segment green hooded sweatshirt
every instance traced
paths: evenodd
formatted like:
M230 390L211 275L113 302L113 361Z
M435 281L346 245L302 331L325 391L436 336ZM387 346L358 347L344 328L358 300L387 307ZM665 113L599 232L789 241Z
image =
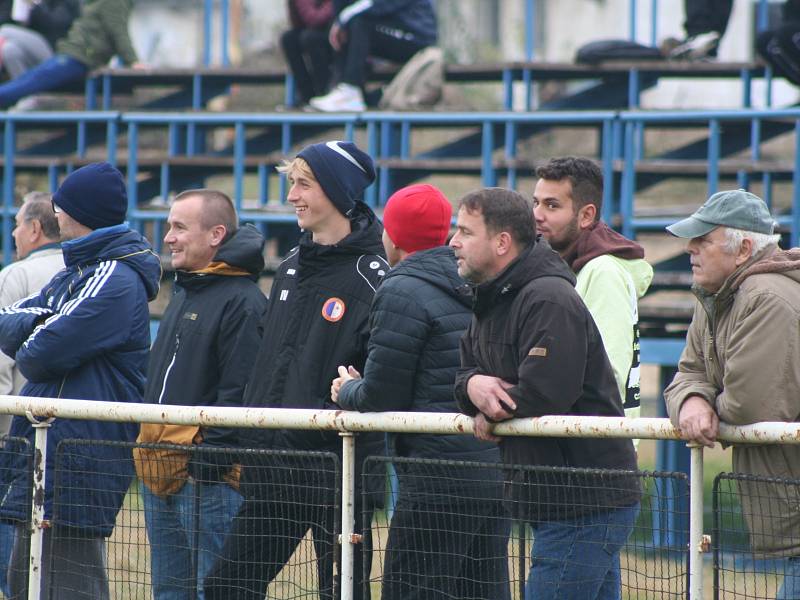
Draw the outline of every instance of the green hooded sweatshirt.
M138 60L128 32L128 22L133 3L132 0L87 0L84 5L81 14L73 23L66 37L57 43L57 53L64 54L84 63L91 70L106 65L113 56L118 55L126 65L131 65Z

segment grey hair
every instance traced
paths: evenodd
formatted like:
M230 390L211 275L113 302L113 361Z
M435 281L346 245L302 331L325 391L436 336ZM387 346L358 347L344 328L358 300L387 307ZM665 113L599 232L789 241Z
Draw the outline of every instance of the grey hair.
M766 234L728 227L723 227L725 235L725 239L723 247L727 253L736 253L741 246L744 239L750 239L753 245L750 256L754 256L761 251L771 245L777 245L780 240L780 234Z
M57 240L61 237L58 222L52 207L51 194L39 191L31 191L23 197L23 207L24 211L23 216L25 222L29 222L33 220L38 220L42 228L42 232L45 237L51 240Z

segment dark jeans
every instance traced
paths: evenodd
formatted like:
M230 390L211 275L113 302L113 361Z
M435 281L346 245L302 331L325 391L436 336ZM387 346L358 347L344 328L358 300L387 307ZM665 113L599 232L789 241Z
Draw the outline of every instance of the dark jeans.
M510 600L508 568L508 541L510 522L500 502L455 502L449 505L435 505L405 501L401 498L397 505L389 530L383 578L382 600L432 600L452 598L467 598L477 600Z
M41 598L49 600L108 600L110 596L106 558L106 542L104 538L91 536L74 529L55 526L44 531L42 561ZM9 583L12 600L25 600L28 596L28 576L30 537L26 527L18 524L9 569Z
M270 459L262 466L248 464L243 475L248 480L245 502L235 518L220 558L204 582L206 600L263 600L267 587L288 561L307 532L311 530L317 561L317 577L320 600L332 600L334 596L333 566L336 558L339 512L335 474L325 466L289 456ZM364 532L363 542L354 546L355 600L362 599L363 581L369 574L362 574L363 552L371 552L371 532ZM360 471L357 475L355 514L361 515ZM246 471L256 468L261 476L259 484L254 483L254 474ZM358 521L355 525L356 532L360 529Z
M347 43L343 50L338 57L341 82L363 88L366 79L367 63L367 58L371 56L381 58L401 64L407 62L414 54L428 45L420 42L413 34L396 27L389 23L374 20L361 16L356 16L347 25Z
M332 73L333 59L333 51L328 41L328 30L312 29L297 29L286 30L281 38L281 45L287 61L294 78L300 102L305 103L312 97L322 95L328 91Z
M692 36L713 31L718 32L721 36L725 33L733 6L733 0L685 0L685 21L684 26L687 36Z
M1 85L0 86L0 109L7 109L24 97L58 88L68 83L84 80L88 72L87 65L69 56L62 54L56 54L20 76Z
M800 21L791 21L776 29L763 32L757 37L756 48L759 53L773 69L775 75L786 78L796 85L800 86Z

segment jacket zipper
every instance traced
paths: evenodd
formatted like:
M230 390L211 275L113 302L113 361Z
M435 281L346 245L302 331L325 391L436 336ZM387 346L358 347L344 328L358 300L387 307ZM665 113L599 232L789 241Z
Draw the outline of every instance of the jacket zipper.
M180 340L180 334L176 335L175 347L174 351L173 356L165 372L161 390L158 401L158 404L162 404L162 402L165 392L168 379L170 372L173 367L176 360L177 354L179 348Z

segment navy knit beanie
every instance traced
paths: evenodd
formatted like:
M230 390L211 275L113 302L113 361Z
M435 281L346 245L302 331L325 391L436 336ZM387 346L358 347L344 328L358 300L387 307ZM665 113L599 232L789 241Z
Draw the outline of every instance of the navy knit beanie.
M362 199L363 192L375 179L375 172L372 159L352 142L336 141L308 145L296 156L305 160L328 198L343 215L348 216L350 211L354 208L356 201Z
M125 221L128 203L125 182L120 172L106 161L86 165L68 175L53 196L53 202L77 222L93 230L120 224Z

